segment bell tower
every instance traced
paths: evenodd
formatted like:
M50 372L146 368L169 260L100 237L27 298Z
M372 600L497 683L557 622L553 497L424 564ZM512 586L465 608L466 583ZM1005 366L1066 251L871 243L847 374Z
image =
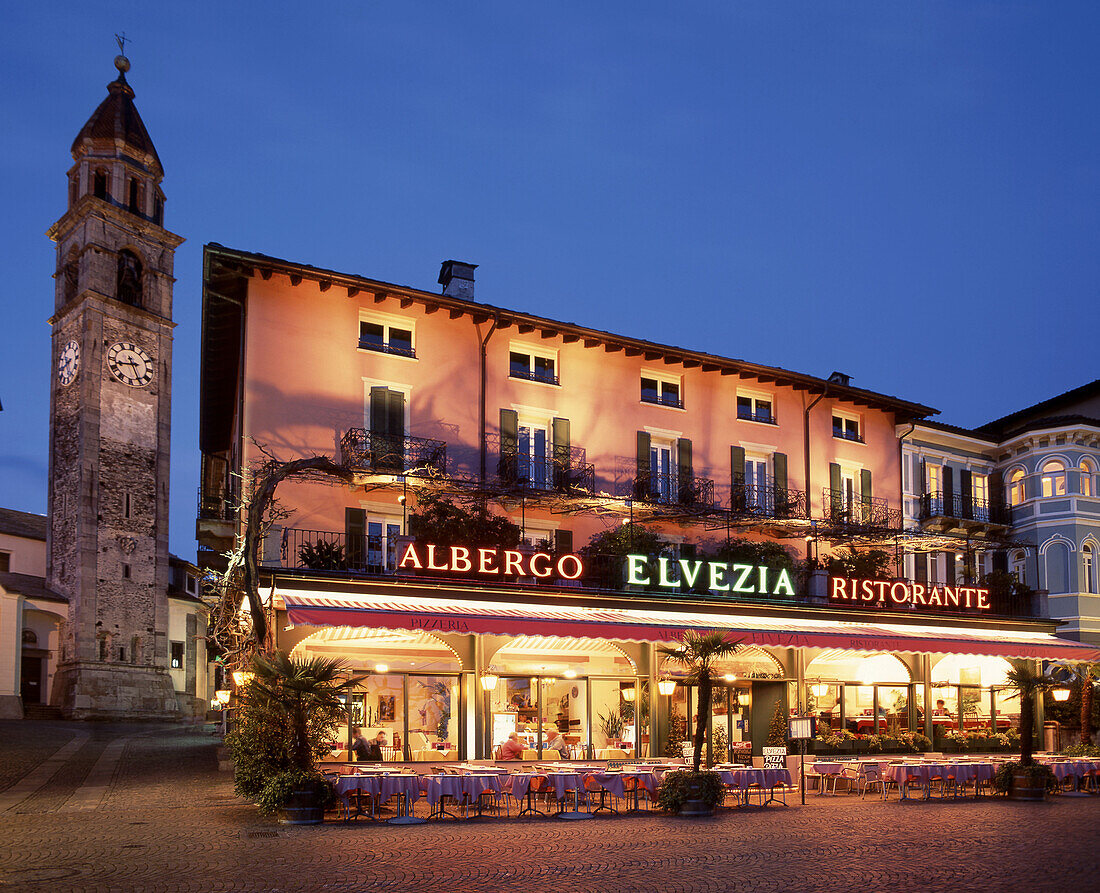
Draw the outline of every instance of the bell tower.
M179 712L168 670L168 528L173 266L174 250L184 240L163 228L162 164L134 104L134 92L125 78L131 63L122 54L114 60L119 76L107 86L108 94L73 141L66 213L47 231L57 247L52 342L47 567L48 586L69 599L52 699L70 719L174 718Z

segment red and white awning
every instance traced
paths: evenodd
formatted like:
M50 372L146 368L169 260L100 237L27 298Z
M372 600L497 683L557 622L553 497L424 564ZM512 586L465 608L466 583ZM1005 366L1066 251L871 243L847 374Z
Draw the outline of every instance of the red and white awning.
M295 626L362 627L463 634L533 635L649 642L678 642L685 630L722 630L746 645L789 648L802 647L838 648L874 652L959 653L1020 658L1084 660L1100 660L1100 649L1042 632L981 626L963 627L841 621L823 618L775 618L730 614L576 607L436 599L397 595L380 597L287 588L280 584L274 591L285 604L290 623Z

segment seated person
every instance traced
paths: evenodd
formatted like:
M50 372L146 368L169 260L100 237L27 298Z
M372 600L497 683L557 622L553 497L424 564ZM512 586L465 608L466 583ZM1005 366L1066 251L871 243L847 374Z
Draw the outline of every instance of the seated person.
M519 739L518 732L511 732L501 748L501 760L510 760L521 759L525 746Z
M371 744L363 736L361 727L355 726L352 730L352 734L351 753L354 757L356 761L363 762L369 759Z
M933 716L942 716L950 718L952 715L950 711L945 707L945 701L939 698L936 702L936 706L933 712Z
M548 732L544 744L544 750L555 750L561 758L567 755L568 746L563 738L560 734L557 728L551 728Z

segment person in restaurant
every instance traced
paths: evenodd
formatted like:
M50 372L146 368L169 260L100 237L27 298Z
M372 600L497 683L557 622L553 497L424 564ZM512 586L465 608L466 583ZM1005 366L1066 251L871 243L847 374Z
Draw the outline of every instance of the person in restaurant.
M370 744L363 735L361 727L355 726L352 730L352 739L351 750L356 761L363 762L369 759Z
M523 743L519 740L518 733L513 730L501 747L501 760L509 760L520 759L524 749Z
M933 716L942 716L950 718L952 715L950 711L946 708L944 699L938 699L936 702L936 706L933 712Z
M544 749L557 751L559 757L565 757L567 754L567 745L564 739L560 734L557 728L550 728L547 733L547 737L544 743Z

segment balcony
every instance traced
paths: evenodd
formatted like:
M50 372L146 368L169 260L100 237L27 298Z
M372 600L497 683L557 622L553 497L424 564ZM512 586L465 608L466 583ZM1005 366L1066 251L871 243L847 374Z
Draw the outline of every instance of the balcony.
M978 499L968 495L936 491L922 494L919 498L918 520L925 523L950 527L1012 526L1011 508L1007 504Z
M529 455L518 453L503 453L498 460L497 474L502 483L509 487L587 496L594 494L595 484L594 465L586 463L586 450L578 447L556 447L550 456Z
M354 471L387 474L446 474L446 442L424 438L379 433L360 428L350 428L341 440L341 451L344 464Z
M902 518L900 510L890 508L886 498L876 497L851 498L846 491L824 488L822 497L822 501L826 522L834 526L852 531L865 530L900 530L902 526Z
M677 473L655 473L649 472L634 479L632 483L633 498L645 502L659 505L698 509L711 509L714 505L714 480L681 475Z
M224 489L209 489L200 487L198 494L198 503L196 525L196 539L200 545L216 552L223 551L231 547L236 531L236 521L239 498L236 494Z
M513 367L508 374L510 378L518 379L557 386L560 384L559 377L554 373L552 369L539 369L531 370L521 369Z
M777 424L775 416L768 410L760 410L753 412L750 408L738 406L737 419L741 420L773 425Z
M641 402L662 406L680 409L684 408L683 401L677 392L667 392L658 394L650 391L643 391L641 398Z
M387 354L416 359L415 349L410 344L397 342L391 343L382 342L376 339L360 338L358 345L359 349L368 350Z
M806 495L803 491L777 487L773 484L755 485L735 484L731 491L730 509L734 517L748 517L780 520L789 519L804 519L809 518Z
M283 532L281 551L282 566L286 568L325 571L341 571L372 574L392 574L396 566L397 542L392 538L387 540L381 535L366 534L349 536L344 532L322 531L287 527Z
M835 438L857 443L865 443L864 438L856 431L848 429L843 429L834 427L832 436Z

